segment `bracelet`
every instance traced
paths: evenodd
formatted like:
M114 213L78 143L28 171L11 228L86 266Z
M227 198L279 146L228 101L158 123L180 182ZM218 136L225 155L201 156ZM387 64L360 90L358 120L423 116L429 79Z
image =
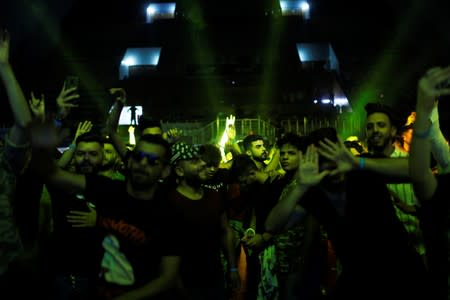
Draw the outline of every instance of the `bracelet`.
M238 272L237 268L236 267L232 267L228 270L231 272Z
M365 168L366 161L365 157L360 157L359 162L359 170L364 170Z
M421 132L419 131L413 130L413 137L421 138L424 139L428 138L431 132L432 126L431 126L426 130Z
M76 146L76 144L72 143L71 143L68 148L71 150L75 150Z

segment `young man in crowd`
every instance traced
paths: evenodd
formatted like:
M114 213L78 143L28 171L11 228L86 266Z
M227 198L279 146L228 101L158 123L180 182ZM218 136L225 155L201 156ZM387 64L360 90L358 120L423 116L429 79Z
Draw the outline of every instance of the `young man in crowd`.
M173 289L177 277L183 245L173 238L173 232L180 229L179 216L174 214L174 209L168 206L166 190L160 186L160 181L170 174L169 162L170 152L169 144L161 136L144 135L139 140L126 163L126 181L118 181L99 175L91 174L87 175L70 173L54 166L48 172L46 181L65 190L83 194L87 200L95 203L97 216L94 224L101 235L102 259L97 263L101 270L93 299L177 299ZM88 215L80 215L72 218L72 223L82 226L94 226L87 221Z

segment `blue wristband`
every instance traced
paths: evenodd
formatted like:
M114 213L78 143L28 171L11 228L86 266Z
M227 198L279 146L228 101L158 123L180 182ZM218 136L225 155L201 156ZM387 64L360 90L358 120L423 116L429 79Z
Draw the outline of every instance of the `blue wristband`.
M365 168L366 161L365 157L360 157L359 162L359 170L364 170Z
M237 272L238 271L236 267L233 267L228 270L231 272Z

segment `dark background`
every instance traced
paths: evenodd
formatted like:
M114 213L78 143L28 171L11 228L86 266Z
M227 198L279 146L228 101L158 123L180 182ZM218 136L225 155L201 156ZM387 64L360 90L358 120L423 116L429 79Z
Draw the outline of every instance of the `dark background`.
M11 61L27 97L31 91L45 94L49 111L54 108L54 101L60 90L66 75L73 74L81 77L81 107L73 111L73 119L93 119L101 123L112 103L105 90L114 86L126 87L129 95L129 103L142 105L158 117L170 119L209 119L222 112L229 113L231 109L244 115L270 115L270 110L259 111L257 102L263 83L257 61L262 60L264 65L268 55L277 58L273 68L273 90L270 94L271 104L278 114L288 115L291 110L283 111L282 95L287 86L294 86L308 94L310 75L301 71L297 55L292 45L298 42L326 42L332 45L340 64L338 79L353 107L366 92L373 101L382 101L407 114L414 106L417 79L431 66L450 64L450 17L446 1L421 0L341 1L311 0L311 19L306 22L300 18L291 17L279 18L267 17L267 13L276 9L277 0L216 1L192 0L177 1L177 19L145 24L145 8L149 1L127 0L120 1L72 0L3 0L0 5L0 25L10 30L12 42ZM163 50L157 72L131 80L118 80L118 67L127 47L162 46ZM238 58L236 64L254 71L240 73L225 67L218 76L197 76L194 71L199 62L230 57ZM8 126L12 120L4 101L0 116L0 125ZM201 93L207 89L217 96L217 105L211 106L206 94ZM442 102L442 115L448 115L450 105ZM256 108L246 112L248 106ZM308 107L300 102L298 107ZM1 89L0 97L5 98Z

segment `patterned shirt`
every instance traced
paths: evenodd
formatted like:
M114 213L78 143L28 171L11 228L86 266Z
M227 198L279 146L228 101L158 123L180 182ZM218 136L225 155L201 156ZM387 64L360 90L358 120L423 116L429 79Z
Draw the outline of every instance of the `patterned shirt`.
M425 248L422 231L421 231L418 218L414 215L406 213L399 208L398 206L394 205L396 212L397 216L404 226L408 233L412 243L420 255L425 255ZM417 200L414 193L412 183L400 183L398 184L388 184L389 189L393 194L393 196L398 197L401 201L409 206L413 206L417 204ZM408 152L403 151L396 148L391 155L392 158L404 157L408 157Z
M300 264L302 259L299 254L303 242L304 230L304 226L303 222L299 222L294 226L275 235L274 239L277 264L277 272L281 274L284 273L290 273L296 270ZM296 180L294 179L284 188L280 197L278 201L282 201L297 184Z
M5 137L5 145L0 151L0 275L4 274L7 270L10 262L19 255L22 250L22 245L19 234L13 215L12 201L14 200L16 185L16 181L17 177L23 169L27 162L29 157L29 145L14 145L7 135Z

